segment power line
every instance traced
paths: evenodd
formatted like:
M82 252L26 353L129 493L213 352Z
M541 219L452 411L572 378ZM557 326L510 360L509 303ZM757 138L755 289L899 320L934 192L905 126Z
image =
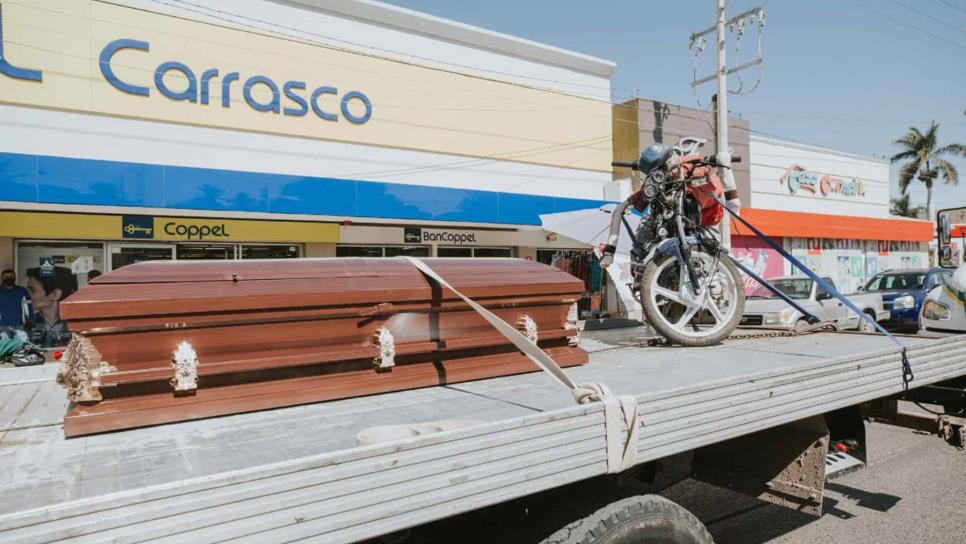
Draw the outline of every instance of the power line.
M966 45L953 41L916 26L910 24L906 22L874 9L853 0L846 0L846 1L876 14L882 17L890 20L898 24L914 30L937 39L961 49L966 49Z
M586 97L578 97L583 99L598 102L604 102L613 107L624 108L630 109L636 112L649 112L669 116L674 116L694 120L705 124L712 128L711 122L707 119L679 112L673 112L665 110L656 110L652 108L641 106L641 98L632 105ZM289 37L272 34L264 34L265 30L254 27L258 32L246 31L250 33L293 42L298 44L321 47L356 54L378 58L392 62L399 62L405 64L412 64L396 59L388 59L355 51L338 48L332 46L311 41L309 42ZM504 84L567 96L574 96L574 95L551 89L537 88L519 83L494 80L475 75L456 72L459 76L475 78L487 81L494 81ZM495 108L450 108L450 111L491 111L498 112L503 111L510 112L547 111L546 105L539 109L529 109L513 108L509 109ZM111 2L104 0L96 0L102 3L139 11L156 14L169 17L184 18L169 14L164 14ZM795 114L782 114L759 112L744 112L748 115L759 115L785 117L795 117ZM407 106L388 104L382 106L392 109L421 109L413 106ZM550 147L564 146L562 147L571 147L567 143L544 142L554 144ZM615 119L616 122L620 122L632 124L637 124L636 121L621 119ZM520 153L526 154L529 150L509 152L505 155L512 155ZM192 19L188 19L189 21L216 26L222 26ZM417 64L416 66L423 68L445 71L439 68L435 68ZM822 117L800 115L797 117L804 118L823 119ZM45 50L44 51L72 56L62 51ZM848 120L840 117L833 118L824 118L831 121ZM887 123L887 121L859 120L854 120L861 122L874 122ZM424 128L436 128L442 130L453 130L442 127L424 126ZM153 73L153 71L137 67L130 66L132 68ZM499 136L499 134L488 132L483 132L480 134ZM390 119L386 121L398 124L407 124L400 121L394 121ZM222 19L234 25L243 24L231 21L227 19ZM42 49L25 44L17 44L36 49ZM314 64L318 64L318 62L305 59L301 59ZM74 74L64 74L73 77L85 77ZM788 139L781 136L769 134L771 136L779 138ZM150 0L158 3L167 4L159 0ZM467 65L461 65L473 69L477 68ZM355 69L365 73L372 73L362 70ZM732 125L728 125L737 128L745 128ZM289 58L298 59L301 57L291 57ZM72 55L78 58L83 58L77 55ZM174 0L182 2L185 0ZM117 66L124 66L121 63ZM752 130L751 132L761 132ZM230 12L221 12L228 14Z
M454 67L510 77L557 84L601 90L612 91L611 87L577 83L506 72L467 65L390 49L346 40L323 34L276 23L193 3L186 0L174 0L178 5L162 0L148 0L151 2L211 17L235 24L245 24L212 14L217 13L240 19L254 22L297 33L311 36L355 47L360 47L366 49ZM191 6L198 9L192 9L184 6ZM631 89L619 89L629 91Z
M929 14L923 11L919 10L897 0L890 0L894 3L906 9L936 22L963 34L966 35L966 31L959 27L952 25L945 21Z
M947 0L939 0L939 1L948 6L960 11L964 13L966 13L966 9L963 8L952 3Z

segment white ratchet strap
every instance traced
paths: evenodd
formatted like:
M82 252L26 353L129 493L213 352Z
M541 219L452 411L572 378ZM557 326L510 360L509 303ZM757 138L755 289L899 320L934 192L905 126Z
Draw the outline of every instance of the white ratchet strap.
M511 325L457 290L420 259L404 256L399 256L412 264L424 274L457 295L534 362L540 368L569 390L578 404L586 404L600 400L604 405L604 414L608 469L609 473L621 472L635 464L637 453L638 424L637 401L632 395L614 395L603 383L576 384L550 356ZM622 435L625 425L627 430L626 436Z

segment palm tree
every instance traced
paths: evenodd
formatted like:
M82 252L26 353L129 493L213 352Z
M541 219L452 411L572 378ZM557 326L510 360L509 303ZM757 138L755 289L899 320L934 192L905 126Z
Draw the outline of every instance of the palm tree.
M932 194L933 182L940 173L947 184L958 184L958 173L955 167L942 157L951 156L966 156L966 144L951 144L938 148L937 138L938 124L934 120L924 134L915 127L910 127L908 132L893 143L904 149L890 158L892 163L908 160L899 170L899 190L904 196L911 182L917 178L925 185L927 193L926 211L928 218L932 219Z
M909 194L905 194L890 201L891 207L890 214L905 217L911 217L911 212L909 206Z

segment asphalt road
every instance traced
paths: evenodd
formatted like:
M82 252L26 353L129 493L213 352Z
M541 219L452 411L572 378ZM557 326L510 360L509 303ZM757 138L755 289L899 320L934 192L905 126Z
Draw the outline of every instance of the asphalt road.
M823 516L818 519L754 500L708 485L692 481L683 482L665 492L665 496L682 504L702 519L718 544L754 544L763 543L788 544L830 542L854 544L966 543L966 453L947 445L938 438L883 424L867 424L870 459L867 468L827 482Z

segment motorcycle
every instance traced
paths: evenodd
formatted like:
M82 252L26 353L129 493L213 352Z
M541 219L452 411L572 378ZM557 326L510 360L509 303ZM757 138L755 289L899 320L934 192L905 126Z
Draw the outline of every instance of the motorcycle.
M670 341L685 346L706 346L716 344L730 335L739 323L744 310L745 298L742 276L711 228L719 223L725 212L720 201L723 189L717 174L717 168L728 168L711 156L701 156L697 152L706 143L703 139L688 137L671 146L651 146L643 151L639 160L632 162L614 161L613 166L630 168L642 176L642 187L613 211L610 242L602 250L603 255L613 254L621 223L633 238L631 254L632 289L642 306L645 317L655 330ZM634 233L623 216L630 206L642 213L643 217Z

